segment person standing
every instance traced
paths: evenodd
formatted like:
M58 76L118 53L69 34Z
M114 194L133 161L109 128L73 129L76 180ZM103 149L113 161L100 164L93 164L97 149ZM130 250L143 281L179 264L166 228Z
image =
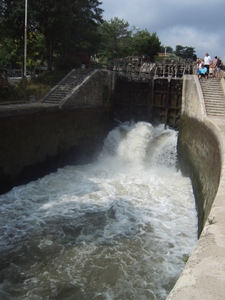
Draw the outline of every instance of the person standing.
M220 58L220 57L217 58L216 67L216 72L217 78L221 79L220 78L220 74L222 62Z
M211 58L209 54L207 53L206 52L204 59L204 65L207 69L207 73L209 73L209 67L211 60Z
M214 58L214 77L218 76L217 75L217 71L216 68L217 70L216 66L217 62L218 59L216 55Z
M210 61L209 72L209 77L211 77L211 79L214 75L215 66L214 65L214 61L212 60Z

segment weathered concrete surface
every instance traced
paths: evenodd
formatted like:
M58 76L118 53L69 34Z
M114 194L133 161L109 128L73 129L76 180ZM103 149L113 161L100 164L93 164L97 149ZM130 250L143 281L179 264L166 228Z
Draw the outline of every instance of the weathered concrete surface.
M100 71L86 82L86 89L81 89L73 99L73 103L77 102L80 103L78 107L74 107L74 104L70 107L61 108L57 105L40 103L17 105L10 105L0 106L0 193L4 193L14 186L37 178L68 164L87 162L93 157L95 153L101 149L105 137L113 125L112 103L111 102L112 85L109 73ZM87 97L89 105L81 106L82 100ZM87 94L87 90L92 92Z
M199 240L184 269L179 279L166 300L185 300L189 299L196 300L220 300L225 299L225 148L224 144L225 136L225 120L221 117L207 117L205 113L203 99L196 76L187 75L184 79L183 91L182 124L181 130L179 134L178 149L179 155L181 159L181 166L187 174L188 172L193 180L193 187L195 191L197 206L200 211L200 221L202 220L203 228ZM191 166L185 169L185 159L188 164L192 160Z
M95 107L100 105L104 105L104 107L110 109L112 105L110 97L114 88L114 79L115 73L105 70L95 70L91 75L87 76L81 85L76 86L64 100L60 104L60 108L65 109L69 109L89 107Z

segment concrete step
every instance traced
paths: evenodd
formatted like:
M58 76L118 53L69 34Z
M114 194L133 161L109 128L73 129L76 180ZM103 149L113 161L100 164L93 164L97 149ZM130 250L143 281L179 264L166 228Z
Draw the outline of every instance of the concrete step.
M210 93L206 92L208 93L203 92L203 95L207 97L214 98L223 98L223 94L222 93L218 94L214 93Z
M225 107L225 102L221 101L216 101L218 102L212 101L205 101L205 104L213 106L217 107L215 106L218 106Z
M225 97L224 92L222 88L221 81L216 78L210 78L206 80L201 78L200 83L205 103L205 106L207 115L221 116L225 116Z
M207 109L207 111L212 111L210 112L214 111L217 112L225 113L225 108L221 109L222 108L216 108L206 107Z
M204 97L205 102L210 102L216 105L216 104L220 103L221 104L225 104L225 98L220 97L222 98L209 97L207 98L208 97Z
M222 116L225 116L225 112L221 111L209 111L208 110L207 115Z
M67 75L67 77L58 84L50 93L46 95L42 102L46 103L55 104L61 102L71 91L73 89L77 86L81 84L84 80L92 71L86 70L74 70L71 74Z

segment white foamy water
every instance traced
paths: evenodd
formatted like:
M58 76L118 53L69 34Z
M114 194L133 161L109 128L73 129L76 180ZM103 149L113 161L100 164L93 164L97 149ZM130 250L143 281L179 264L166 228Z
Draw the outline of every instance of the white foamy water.
M197 217L191 185L189 178L184 178L176 169L176 154L177 132L170 130L164 130L162 125L156 128L147 123L140 122L132 125L124 124L110 132L102 152L95 163L78 166L68 166L29 184L15 188L8 193L0 196L0 254L0 299L72 299L125 300L165 299L178 278L184 266L183 255L191 252L197 242Z

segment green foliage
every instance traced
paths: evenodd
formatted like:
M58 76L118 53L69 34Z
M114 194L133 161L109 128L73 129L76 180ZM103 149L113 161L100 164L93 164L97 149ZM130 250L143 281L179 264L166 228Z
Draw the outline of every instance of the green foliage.
M97 27L102 21L102 10L98 6L102 3L97 0L53 0L49 1L43 0L29 0L27 8L28 21L27 32L27 53L28 61L33 65L37 59L41 61L47 60L48 69L51 70L53 65L53 58L58 55L65 56L69 54L74 54L74 52L85 51L93 54L96 53L98 44ZM0 28L1 32L0 41L0 46L4 48L0 53L0 66L10 65L9 63L13 65L18 61L23 65L24 35L24 22L25 0L19 0L15 1L7 0L1 0L0 13ZM12 48L16 56L10 55L6 58L4 53L12 53ZM6 39L10 40L10 44L7 40Z
M61 1L53 0L55 1L35 0L31 0L30 5L35 13L34 12L34 16L36 21L36 27L39 32L44 36L45 49L45 53L47 61L48 69L51 70L53 65L53 59L55 51L58 49L61 43L68 44L73 15L72 14L72 6L70 0Z
M32 79L27 81L26 88L27 101L29 101L29 95L34 95L36 100L37 101L38 101L53 87L62 79L67 75L70 70L63 70L59 71L53 71L44 73L41 75L37 77L32 78ZM0 88L0 101L3 102L13 102L24 101L25 95L24 81L22 80L15 86L9 86L8 89L4 89Z
M139 31L133 36L132 41L132 54L136 56L143 54L147 54L149 45L149 40L150 42L151 37L150 33L146 30L144 31Z
M100 25L98 31L101 37L101 41L99 47L98 55L102 58L107 58L108 60L130 56L146 56L150 57L152 61L155 55L160 52L161 44L158 37L155 32L151 35L147 30L139 31L132 35L133 31L138 29L129 30L129 23L116 17L107 22L107 21Z
M98 26L103 22L102 18L102 14L103 10L99 8L100 2L97 0L78 0L73 2L72 8L74 17L71 29L70 42L66 51L66 48L64 53L72 55L76 52L86 52L90 55L96 54L100 40L100 37L98 33Z
M183 254L183 255L182 259L184 263L188 263L187 262L189 258L189 254Z
M131 35L132 31L128 29L129 25L129 23L116 17L115 18L110 20L109 22L105 21L99 26L98 31L101 41L99 46L98 55L99 57L106 58L109 60L116 58L127 56L129 54L128 47L130 43L131 39Z
M14 67L17 65L18 61L17 43L13 39L4 37L2 37L0 41L0 61L1 67L7 68Z
M38 84L36 85L41 84L46 85L51 87L49 88L51 88L56 85L59 81L67 75L71 70L70 69L68 70L55 70L43 73L43 74L37 77L32 78L32 79L31 83Z
M155 56L160 52L161 47L161 43L158 37L155 32L151 34L146 30L142 30L144 31L139 31L133 36L132 40L133 50L132 54L134 55L141 56L145 55L149 57L150 57L151 61L153 61Z
M0 8L0 31L1 29L0 44L3 49L5 53L8 53L4 57L0 56L0 65L5 65L8 67L10 64L14 69L19 63L22 67L23 62L24 42L24 21L25 1L23 0L12 1L8 0L2 0ZM29 7L28 12L29 18L29 22L27 30L27 38L29 45L28 49L30 49L30 46L33 40L33 36L32 33L35 29L31 22L32 22L33 18L33 12Z
M185 47L180 45L176 45L176 49L175 54L179 57L180 57L184 59L193 59L195 54L195 49L192 47L185 46Z
M162 48L160 40L154 31L151 35L147 30L129 29L129 23L116 17L108 21L103 21L102 16L103 10L99 7L102 3L97 0L53 0L49 1L43 0L29 0L27 8L27 67L32 69L37 63L41 64L46 63L49 71L52 70L53 65L60 69L71 68L81 65L75 53L86 53L88 57L95 54L105 63L109 60L116 58L120 58L130 56L147 56L153 61ZM24 22L25 0L1 0L0 11L0 66L10 68L23 67L24 59ZM184 47L177 44L175 53L178 57L185 58L193 58L195 51L193 47ZM173 53L173 49L169 45L166 49L167 53Z

